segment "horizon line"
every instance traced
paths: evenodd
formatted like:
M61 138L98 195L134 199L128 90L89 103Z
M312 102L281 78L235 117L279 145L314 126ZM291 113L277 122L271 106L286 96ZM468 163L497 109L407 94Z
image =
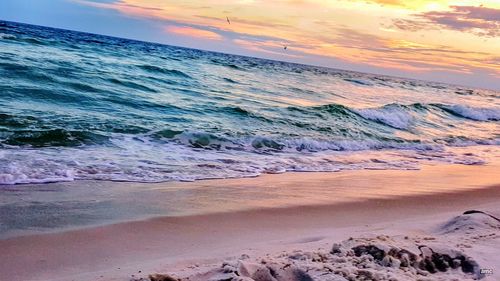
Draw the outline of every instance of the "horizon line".
M155 44L163 46L193 50L205 52L209 52L218 54L236 56L271 61L276 62L287 63L304 66L324 68L338 71L342 71L370 75L382 76L400 79L405 79L429 83L443 84L444 85L459 87L465 87L469 88L489 91L500 92L500 89L490 88L485 88L477 86L467 85L441 81L431 80L426 80L419 78L400 76L380 73L359 71L360 70L347 69L343 69L330 66L317 65L293 61L281 60L255 56L246 55L234 53L226 53L221 51L217 51L198 48L168 44L168 43L157 42L140 39L125 37L120 37L113 35L95 33L87 31L77 30L51 26L42 25L31 23L6 20L0 18L0 22L4 22L48 28L70 32L74 32L87 34L95 36L101 36L138 42L151 44Z

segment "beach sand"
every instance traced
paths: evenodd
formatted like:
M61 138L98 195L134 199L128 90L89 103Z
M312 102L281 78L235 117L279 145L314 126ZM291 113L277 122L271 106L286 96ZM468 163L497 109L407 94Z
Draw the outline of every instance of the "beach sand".
M500 218L500 181L498 177L499 165L493 164L477 166L449 165L424 166L418 171L350 171L335 173L295 173L263 176L256 178L179 183L177 187L190 189L217 187L236 193L244 186L267 195L246 204L243 198L235 203L221 201L207 207L199 214L167 216L57 232L13 237L0 240L0 276L5 280L138 280L154 273L161 273L191 280L232 280L227 276L249 275L236 280L269 280L254 277L271 268L282 275L275 280L310 280L296 278L300 272L305 272L315 280L361 280L359 276L369 274L373 280L415 280L417 276L423 280L462 280L482 277L486 280L498 280L500 272L500 225L492 218L483 214L462 215L465 210L481 210ZM434 274L428 271L404 270L386 252L383 260L378 260L369 254L357 257L352 249L359 246L379 245L377 249L404 249L419 255L423 244L440 255L464 257L474 265L471 273L464 273L461 267ZM478 275L479 268L494 270L492 275ZM338 250L336 254L329 253L335 243Z

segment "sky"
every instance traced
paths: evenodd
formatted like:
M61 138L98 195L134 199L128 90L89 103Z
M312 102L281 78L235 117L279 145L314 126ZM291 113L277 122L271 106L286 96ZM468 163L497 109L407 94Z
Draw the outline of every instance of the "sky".
M500 0L288 0L0 0L0 19L68 29L214 51L331 67L335 68L445 82L500 90Z

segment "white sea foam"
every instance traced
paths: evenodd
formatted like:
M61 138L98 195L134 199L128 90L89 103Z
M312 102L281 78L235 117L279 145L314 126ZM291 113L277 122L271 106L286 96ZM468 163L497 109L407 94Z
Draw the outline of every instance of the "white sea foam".
M450 106L445 106L444 108L449 111L453 112L453 113L469 119L480 121L486 121L490 120L495 121L500 121L500 108L476 108L468 106L462 105L452 105Z
M166 142L153 140L147 137L138 138L134 136L118 135L112 139L113 145L97 145L73 148L69 147L31 149L23 148L0 149L0 184L38 183L79 180L101 180L142 182L191 181L205 179L253 177L266 173L281 173L293 171L308 172L332 172L342 170L373 169L418 169L419 162L428 161L436 161L448 163L481 164L480 157L441 152L444 146L413 143L393 143L370 141L323 141L308 139L286 140L278 141L284 147L280 150L268 150L251 146L252 139L247 140L237 149L211 149L194 147L173 141ZM387 149L391 149L391 153L387 153ZM234 139L229 142L234 145Z
M8 39L10 40L18 38L14 35L10 34L0 33L0 39Z
M378 108L357 109L353 111L355 112L363 117L363 118L382 123L397 129L401 129L405 130L409 128L413 122L413 118L410 113L398 106L384 106L386 107Z
M37 183L44 183L55 182L70 181L74 180L74 170L63 165L53 165L55 164L45 160L38 160L26 163L14 161L0 169L0 184L7 184L9 185L14 184Z

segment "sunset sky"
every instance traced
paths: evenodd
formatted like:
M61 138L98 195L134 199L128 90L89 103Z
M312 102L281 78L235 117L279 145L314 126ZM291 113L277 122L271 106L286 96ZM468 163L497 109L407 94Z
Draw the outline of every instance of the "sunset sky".
M423 0L406 1L400 0L207 0L41 0L1 0L0 5L0 19L43 25L209 50L326 66L337 68L478 86L486 88L500 89L500 0L439 0L435 1ZM230 18L231 24L226 21L226 17Z

